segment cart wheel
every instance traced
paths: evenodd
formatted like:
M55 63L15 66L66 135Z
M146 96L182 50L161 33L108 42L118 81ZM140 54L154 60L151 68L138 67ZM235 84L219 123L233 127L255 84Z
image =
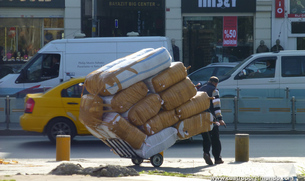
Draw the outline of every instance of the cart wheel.
M136 165L141 165L139 164L143 163L143 159L139 158L134 158L133 160L132 158L132 163Z
M163 163L163 156L159 153L155 155L151 157L150 156L150 161L153 166L156 167L160 167Z

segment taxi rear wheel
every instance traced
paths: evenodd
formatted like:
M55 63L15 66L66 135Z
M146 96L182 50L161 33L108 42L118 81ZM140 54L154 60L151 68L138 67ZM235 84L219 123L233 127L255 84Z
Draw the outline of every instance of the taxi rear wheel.
M53 119L48 125L46 131L48 137L51 142L56 143L56 136L59 135L70 135L70 139L72 140L75 136L76 134L76 130L74 124L70 121L66 119L62 118L55 118L57 119Z

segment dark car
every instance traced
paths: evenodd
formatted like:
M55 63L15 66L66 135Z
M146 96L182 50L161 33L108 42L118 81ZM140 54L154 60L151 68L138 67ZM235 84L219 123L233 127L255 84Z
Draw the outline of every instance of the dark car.
M7 74L14 73L13 68L9 66L1 65L0 66L0 79L7 75Z
M208 81L211 76L218 76L216 77L223 75L229 71L236 66L239 62L232 62L228 63L213 63L199 69L195 71L188 75L188 76L192 81L195 85L200 84L202 85ZM201 86L199 85L198 85L199 87Z

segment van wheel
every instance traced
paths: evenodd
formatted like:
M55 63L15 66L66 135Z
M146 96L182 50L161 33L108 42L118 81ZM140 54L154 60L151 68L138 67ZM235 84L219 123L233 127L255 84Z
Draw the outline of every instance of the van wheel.
M59 135L70 135L70 140L72 140L76 135L76 130L75 125L68 120L63 118L57 118L53 120L48 124L46 131L47 133L47 135L49 139L52 143L56 143L56 136Z

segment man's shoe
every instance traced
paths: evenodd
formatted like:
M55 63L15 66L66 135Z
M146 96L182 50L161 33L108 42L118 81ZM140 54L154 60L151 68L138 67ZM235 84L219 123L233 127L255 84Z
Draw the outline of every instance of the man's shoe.
M213 163L211 159L209 154L205 153L204 154L204 159L206 163L206 164L211 165L213 165Z
M221 164L225 162L221 159L217 160L215 160L215 164Z

